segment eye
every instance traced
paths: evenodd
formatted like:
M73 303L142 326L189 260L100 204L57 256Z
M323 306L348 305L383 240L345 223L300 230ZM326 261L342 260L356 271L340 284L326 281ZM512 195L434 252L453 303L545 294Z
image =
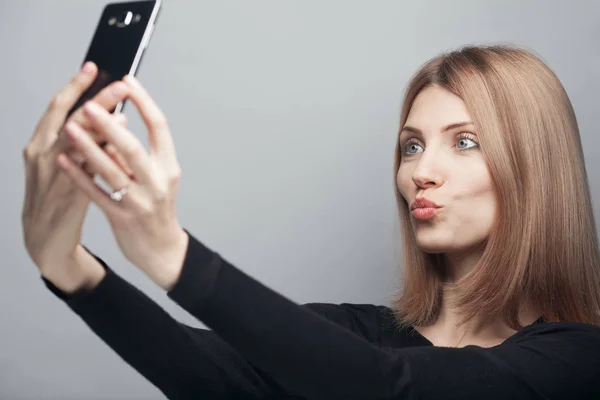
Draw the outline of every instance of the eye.
M457 148L462 151L470 150L479 146L478 142L474 140L474 135L464 132L466 133L460 133L456 138ZM410 139L404 144L402 151L402 156L410 156L416 154L416 152L409 152L421 146L416 139ZM473 143L474 145L467 147L469 142Z
M402 155L405 156L409 156L414 154L416 153L410 153L409 154L408 149L412 147L412 148L417 147L421 147L415 140L411 139L408 141L407 141L403 148Z
M468 150L474 147L478 147L478 143L473 139L465 135L457 137L457 143L460 143L470 142L475 144L475 146L469 147L459 147L459 149L464 150Z

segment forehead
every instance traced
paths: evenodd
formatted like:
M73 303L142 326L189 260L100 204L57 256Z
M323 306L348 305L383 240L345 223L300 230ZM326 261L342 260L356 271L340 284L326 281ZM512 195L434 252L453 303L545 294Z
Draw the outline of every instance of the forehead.
M432 130L438 130L442 127L460 121L465 121L472 120L462 99L451 92L438 86L432 86L423 90L418 94L413 103L405 124L425 131Z

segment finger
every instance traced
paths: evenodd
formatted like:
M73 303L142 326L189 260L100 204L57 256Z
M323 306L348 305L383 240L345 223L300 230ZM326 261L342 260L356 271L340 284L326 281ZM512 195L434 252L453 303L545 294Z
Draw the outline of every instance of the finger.
M126 115L127 114L120 113L116 113L118 114L113 114L116 121L120 126L127 127L128 123L128 119Z
M131 90L124 82L117 80L112 83L101 90L92 100L106 110L107 110L113 115L125 115L123 113L112 114L117 105L126 99ZM79 123L86 130L90 125L88 119L81 107L69 119Z
M65 148L61 151L66 154L81 168L93 175L95 172L92 167L85 163L85 159L82 153L72 146L72 143L69 142L65 145L71 147ZM128 174L132 174L132 172L127 165L123 165L123 158L118 153L114 147L105 140L99 143L99 146L104 149L107 154L111 155L111 158L116 157L119 162L119 164ZM125 114L120 113L116 114L113 114L113 117L119 125L126 127L128 123L128 120ZM69 139L62 139L66 142Z
M113 117L118 125L125 127L127 127L127 124L128 120L125 114L121 113L116 113L118 114L113 114ZM85 129L94 136L94 132L88 120L86 118L86 126L82 125L84 124L79 124ZM106 138L102 138L102 140L98 142L98 143L100 147L105 149L106 152L106 146L109 146L108 142ZM97 138L98 134L96 134Z
M84 155L86 159L86 163L95 171L96 171L105 182L114 189L119 189L129 184L131 181L122 169L118 166L113 161L98 145L80 125L73 121L69 121L65 126L65 130L69 138L73 143L75 147L79 149Z
M130 92L129 97L139 111L149 131L149 143L152 150L157 156L163 160L173 164L177 163L175 148L165 115L154 101L147 91L135 77L131 75L126 75L123 80L130 88Z
M54 136L47 139L52 139L63 123L70 109L93 82L97 72L97 68L95 64L87 61L82 67L80 71L74 75L69 83L57 94L54 97L49 104L46 112L40 121L34 135Z
M76 166L74 162L64 153L60 153L57 157L57 162L62 169L72 180L77 187L83 191L86 195L104 211L108 213L114 213L119 212L119 207L102 188L95 183L92 177L88 176L86 173Z
M140 141L127 129L117 124L108 112L91 100L83 107L86 113L93 129L105 135L108 141L115 146L119 153L123 156L124 160L130 167L139 182L148 183L152 182L151 167L151 162L150 157Z
M135 175L121 154L119 153L117 148L113 144L109 143L104 147L104 150L109 157L128 175L130 179L135 180Z
M120 155L114 146L108 143L103 148L106 154L128 175L131 180L135 180L135 176L131 170ZM76 155L79 155L79 158L75 158L67 153L70 159L74 161L78 167L85 171L89 176L93 176L97 173L85 160L79 151Z
M103 147L104 151L108 154L111 159L116 162L119 167L121 167L132 180L134 176L133 172L117 149L112 143L104 142L105 146ZM126 129L128 121L126 115L122 113L115 114L115 122Z
M94 101L107 110L113 110L122 101L127 97L130 90L128 86L121 81L115 81L101 90L94 98ZM84 130L89 130L90 124L87 117L81 108L79 108L69 117L69 121L74 121L82 126ZM55 154L66 151L71 144L67 138L65 138L63 134L59 133L58 139L55 143L54 148ZM91 132L92 136L96 142L100 142L105 139L99 134Z

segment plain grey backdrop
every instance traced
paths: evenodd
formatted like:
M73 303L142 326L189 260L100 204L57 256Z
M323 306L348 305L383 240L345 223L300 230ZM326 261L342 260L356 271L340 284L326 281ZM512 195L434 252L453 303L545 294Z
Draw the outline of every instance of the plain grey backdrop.
M345 302L386 304L399 284L400 239L394 198L392 167L402 94L409 78L421 63L441 52L469 43L514 43L536 51L557 73L571 97L579 121L596 215L600 206L598 115L600 84L600 3L592 1L535 0L489 1L401 1L313 0L199 1L167 0L138 76L168 116L183 173L177 208L182 224L198 238L238 267L296 302ZM110 350L75 314L45 288L23 245L20 217L24 191L22 152L50 98L68 81L81 63L105 2L100 0L0 0L0 132L2 136L0 229L3 259L0 286L0 399L162 399L162 394ZM84 242L122 276L147 293L176 318L191 325L204 327L173 303L121 255L101 212L93 205L85 225ZM132 130L147 144L146 133L134 107L126 108Z

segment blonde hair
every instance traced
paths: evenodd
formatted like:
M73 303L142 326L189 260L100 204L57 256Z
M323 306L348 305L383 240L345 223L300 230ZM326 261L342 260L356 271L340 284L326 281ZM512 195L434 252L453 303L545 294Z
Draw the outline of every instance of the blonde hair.
M566 321L600 325L600 255L582 147L575 115L568 96L555 74L538 58L528 51L513 46L495 45L491 46L469 46L443 54L425 63L410 81L406 91L401 116L400 129L404 125L415 97L425 88L436 85L452 92L463 100L475 126L480 146L496 190L498 211L489 237L484 245L482 257L474 270L455 284L458 295L454 300L465 317L464 322L476 317L488 321L500 316L513 330L522 328L518 318L520 308L525 299L549 321ZM394 182L403 246L403 284L399 295L392 300L392 307L399 322L415 326L433 324L439 315L444 284L441 275L442 254L426 254L419 249L411 227L408 205L398 190L396 178L401 161L401 150L397 140L394 167Z

